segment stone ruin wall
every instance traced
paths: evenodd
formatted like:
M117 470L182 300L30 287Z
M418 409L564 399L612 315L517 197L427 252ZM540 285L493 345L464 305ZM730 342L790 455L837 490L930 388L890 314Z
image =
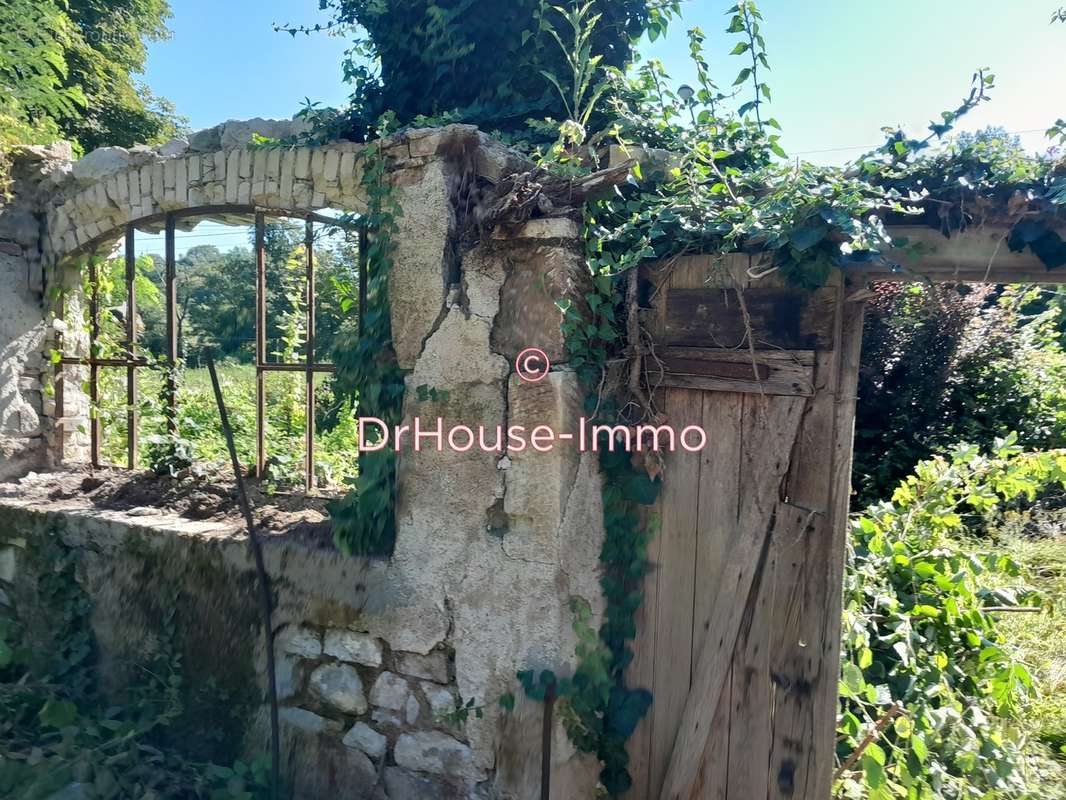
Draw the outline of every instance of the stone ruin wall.
M541 706L521 699L511 714L497 707L503 693L516 692L516 671L550 668L564 675L575 665L570 598L583 597L600 613L599 554L602 538L601 482L595 456L561 446L549 453L405 452L400 453L396 548L390 560L351 559L286 540L268 543L268 563L279 597L278 643L287 772L309 799L364 787L366 797L538 797L540 784ZM483 185L524 166L518 158L468 125L408 133L388 141L396 200L402 209L390 282L395 350L408 378L404 417L443 418L445 424L546 426L573 431L581 414L584 394L566 363L555 299L582 294L583 253L576 222L566 217L533 220L515 229L498 229L464 252L459 247L458 187L468 184L471 168ZM353 143L269 151L240 146L255 127L229 123L161 148L106 148L71 164L62 149L26 148L17 154L15 198L0 210L0 270L16 291L0 298L0 480L49 466L58 449L45 386L52 323L47 301L48 285L80 286L75 256L114 244L128 221L203 204L253 205L299 212L326 207L364 211ZM254 573L241 532L162 516L138 516L89 508L75 498L42 505L20 501L17 482L0 491L0 601L12 613L33 617L34 537L56 537L77 552L79 580L94 602L93 626L105 667L159 642L151 614L130 613L169 585L188 617L179 646L195 654L210 644L193 631L215 631L228 663L247 663L258 689L264 689L262 650L253 620L233 627L256 603L248 588ZM553 792L562 797L593 797L598 763L574 752L558 723L553 738ZM543 347L556 365L546 381L522 384L513 373L513 358L526 346ZM226 680L229 674L222 664L186 656L186 681ZM474 699L485 711L456 726L440 718L453 698ZM263 745L265 710L258 703L241 733L249 750ZM434 400L418 400L418 386L440 389Z

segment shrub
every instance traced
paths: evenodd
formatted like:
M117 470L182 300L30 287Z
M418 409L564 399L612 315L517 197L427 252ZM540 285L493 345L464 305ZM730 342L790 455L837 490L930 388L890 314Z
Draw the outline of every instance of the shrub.
M886 495L918 462L962 440L985 446L1015 430L1022 445L1039 450L1066 445L1066 361L1056 327L1059 310L1051 305L1037 314L1027 314L1040 290L919 284L881 284L870 304L865 328L856 423L854 483L862 506Z
M1007 647L988 608L1033 603L1037 598L1025 591L990 588L1000 579L1018 575L1018 565L1006 555L979 551L957 539L976 530L1004 503L1020 496L1031 500L1045 485L1066 485L1066 451L1026 453L1010 438L997 442L992 456L983 456L976 446L960 445L947 457L939 456L918 465L914 473L897 487L890 502L874 504L854 520L846 579L838 756L845 762L837 789L840 796L858 798L1021 798L1037 796L1036 762L1017 723L1023 701L1033 690L1032 677Z

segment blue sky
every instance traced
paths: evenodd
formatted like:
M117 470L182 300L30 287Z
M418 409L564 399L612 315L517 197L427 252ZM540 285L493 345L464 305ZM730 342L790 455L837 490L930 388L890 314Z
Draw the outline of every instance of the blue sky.
M993 101L966 119L964 130L999 124L1011 131L1038 131L1022 135L1027 147L1042 147L1042 132L1055 118L1066 115L1066 24L1048 25L1058 0L895 0L891 3L866 0L767 0L761 4L772 72L767 77L775 96L770 111L785 126L785 149L815 161L840 163L878 142L882 125L902 124L917 134L942 110L954 107L967 90L974 68L989 66L998 78ZM154 91L170 98L196 129L234 118L291 116L307 97L333 106L342 103L347 93L339 68L347 42L324 35L292 37L272 31L273 23L325 23L316 0L173 0L172 39L151 45L145 78ZM642 46L645 56L661 59L679 83L691 80L685 29L699 25L708 36L707 48L719 83L731 84L742 59L726 56L735 40L726 34L725 0L686 0L683 19L675 25L667 39Z

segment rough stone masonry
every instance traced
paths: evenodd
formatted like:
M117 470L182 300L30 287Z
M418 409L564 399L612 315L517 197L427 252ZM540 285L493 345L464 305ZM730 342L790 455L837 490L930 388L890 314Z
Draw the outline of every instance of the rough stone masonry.
M401 452L395 553L387 560L353 559L286 540L268 543L268 565L278 591L279 658L286 771L301 797L431 798L535 798L540 788L541 707L521 700L510 714L498 706L499 697L515 690L518 670L550 668L563 675L575 665L569 600L576 595L601 610L598 558L603 534L599 474L594 455L559 446L549 453ZM63 146L16 151L14 193L0 211L0 481L55 467L81 456L77 431L88 409L70 385L61 416L49 405L50 355L56 329L49 287L62 286L77 303L83 255L110 252L128 224L158 231L165 212L210 207L212 219L231 220L245 207L297 214L325 208L364 212L357 143L338 142L316 147L257 148L248 145L253 132L280 137L299 132L293 122L231 122L155 148L103 148L73 163ZM389 292L396 352L406 377L405 419L442 417L446 425L545 425L572 431L581 413L582 392L566 363L555 299L581 295L584 267L577 225L565 215L496 231L465 250L460 246L461 190L473 178L486 187L524 166L521 159L468 125L404 133L385 142L401 216ZM21 499L18 480L4 485L0 504L0 600L11 614L35 617L35 543L55 538L77 553L79 580L94 603L92 622L104 673L120 689L124 657L154 647L157 622L147 610L153 593L176 592L190 624L177 625L186 652L219 655L185 659L187 681L263 688L264 657L254 619L253 569L241 531L166 516L133 517L70 499L32 506ZM558 725L552 742L553 795L592 798L599 764L575 752ZM555 366L544 382L524 385L514 374L513 358L527 345L545 349ZM265 711L257 691L237 725L248 752L263 747ZM472 698L484 713L459 720L451 711ZM442 391L421 401L415 388L427 385Z

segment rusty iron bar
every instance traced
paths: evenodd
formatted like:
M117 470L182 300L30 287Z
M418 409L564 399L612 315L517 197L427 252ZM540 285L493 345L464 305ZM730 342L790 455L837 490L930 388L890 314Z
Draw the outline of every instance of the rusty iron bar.
M54 364L53 373L54 396L57 440L56 441L56 457L59 462L63 462L65 455L66 424L65 419L65 392L64 359L60 358ZM56 305L56 316L58 320L65 321L66 305L64 290L61 286ZM64 337L61 326L55 331L55 353L62 353L64 345Z
M89 365L90 425L90 468L95 469L100 467L100 452L101 424L99 416L99 374L100 366L92 361ZM89 359L96 359L100 332L99 314L98 263L95 255L89 259L90 296L89 301Z
M306 303L305 407L305 490L311 491L314 484L314 450L315 416L314 380L315 346L315 302L314 243L314 221L308 216L305 227L305 243L306 277L305 289Z
M137 333L136 326L137 315L135 230L132 224L127 226L125 245L126 318L126 357L131 361L136 358ZM126 377L127 398L127 466L131 471L136 466L138 443L138 393L136 369L133 365L128 365Z
M545 694L542 733L541 789L540 800L550 800L551 758L553 717L554 706L556 699L556 686L554 680L547 685Z
M307 329L306 353L303 362L267 362L267 296L265 238L265 219L270 210L252 206L207 206L155 215L126 225L125 254L126 312L125 326L126 344L122 358L98 357L97 352L100 330L98 262L90 259L90 351L87 357L59 356L54 365L56 412L59 419L64 419L64 365L86 366L90 368L89 392L94 412L90 437L93 467L100 466L99 456L102 438L101 422L96 412L99 402L99 377L101 368L125 368L127 393L127 467L135 468L138 453L139 397L136 368L151 367L150 359L138 356L135 228L138 223L163 221L165 226L165 273L166 337L168 370L166 392L169 432L177 433L177 397L176 370L181 358L177 316L176 220L183 217L219 213L255 212L256 286L256 472L261 476L266 464L266 372L304 372L306 380L306 431L305 488L313 488L315 415L314 375L337 372L334 364L315 362L316 332L316 292L313 248L314 224L357 229L359 239L358 269L359 279L360 331L366 306L367 277L367 228L361 221L353 223L311 212L302 214L305 222ZM56 351L61 354L64 344L62 331L56 331ZM65 313L65 299L61 296L57 303L57 314L61 319ZM61 434L58 455L62 457L65 445ZM276 212L278 216L297 216L291 213Z
M175 216L171 213L166 217L165 238L165 288L167 363L166 390L167 418L167 430L172 435L177 435L177 372L179 361L177 311Z
M308 365L304 363L274 362L266 362L257 366L265 372L273 371L278 372L306 372L308 369ZM310 365L312 371L318 373L332 373L336 371L336 365L317 363Z
M280 780L279 714L276 676L274 634L272 619L273 602L269 576L266 570L261 544L247 495L231 428L212 353L207 352L207 364L234 475L238 502L248 530L250 546L253 552L259 584L261 611L263 618L266 653L267 676L271 721L271 797L277 800Z
M59 362L65 365L70 365L106 367L145 367L149 365L148 359L142 358L131 359L121 358L93 358L71 357L62 357Z
M265 215L261 212L257 212L255 218L256 302L256 477L262 479L266 462L265 432L266 422L266 373L264 367L266 360L266 315L267 293L265 255Z

